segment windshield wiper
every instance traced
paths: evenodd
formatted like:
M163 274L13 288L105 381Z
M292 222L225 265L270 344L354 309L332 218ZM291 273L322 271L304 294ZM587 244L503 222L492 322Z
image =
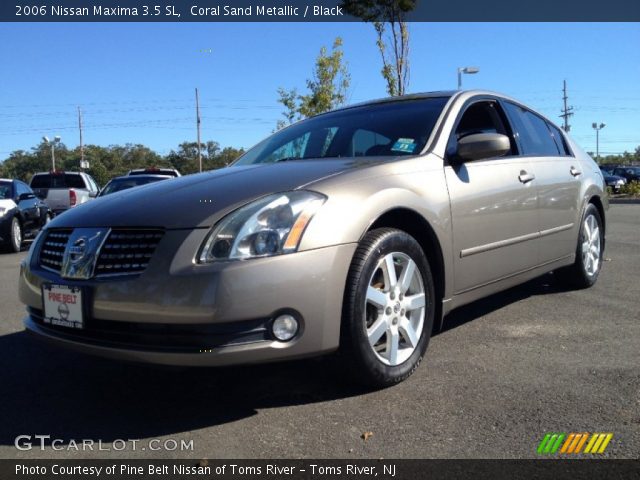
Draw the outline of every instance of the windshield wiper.
M280 159L276 160L277 161L273 163L282 162L298 160L302 160L305 158L301 157L296 157L290 156L292 157L284 157Z

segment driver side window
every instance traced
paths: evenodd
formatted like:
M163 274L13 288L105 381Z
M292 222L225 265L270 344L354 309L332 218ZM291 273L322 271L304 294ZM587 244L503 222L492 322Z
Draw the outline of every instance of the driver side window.
M497 102L491 101L479 101L467 107L458 122L448 141L447 148L447 156L450 158L455 158L457 150L457 145L459 140L469 135L481 133L496 133L508 136L511 141L511 151L506 154L508 156L517 155L517 150L504 115Z

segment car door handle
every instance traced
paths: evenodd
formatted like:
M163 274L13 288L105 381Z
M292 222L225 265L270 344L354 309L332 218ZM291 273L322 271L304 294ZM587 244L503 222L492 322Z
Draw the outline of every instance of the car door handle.
M571 175L575 177L581 175L581 171L577 170L574 166L571 166L570 171Z
M520 182L525 184L535 179L535 175L533 174L527 173L526 171L522 170L521 171L518 177L518 178Z

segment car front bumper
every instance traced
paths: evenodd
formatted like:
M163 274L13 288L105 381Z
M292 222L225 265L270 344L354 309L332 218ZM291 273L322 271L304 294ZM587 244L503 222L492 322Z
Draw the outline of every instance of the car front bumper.
M267 258L198 265L193 262L193 255L208 230L167 231L145 273L136 276L70 281L38 266L36 253L21 266L19 292L21 301L27 305L26 329L39 337L79 351L112 358L170 365L210 366L266 362L317 355L335 350L339 344L343 294L349 266L357 244L346 244ZM84 329L77 329L55 326L43 322L42 286L45 282L82 287L85 313ZM287 342L278 341L271 335L270 324L278 314L292 312L302 325L297 336Z

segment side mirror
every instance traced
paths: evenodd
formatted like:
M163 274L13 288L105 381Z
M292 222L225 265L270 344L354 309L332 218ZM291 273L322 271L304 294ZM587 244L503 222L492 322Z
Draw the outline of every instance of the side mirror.
M35 198L35 194L33 193L23 193L19 195L18 200L20 201L27 200Z
M494 133L479 133L466 136L458 140L457 149L457 156L464 161L470 161L502 156L511 151L510 139L505 135Z

